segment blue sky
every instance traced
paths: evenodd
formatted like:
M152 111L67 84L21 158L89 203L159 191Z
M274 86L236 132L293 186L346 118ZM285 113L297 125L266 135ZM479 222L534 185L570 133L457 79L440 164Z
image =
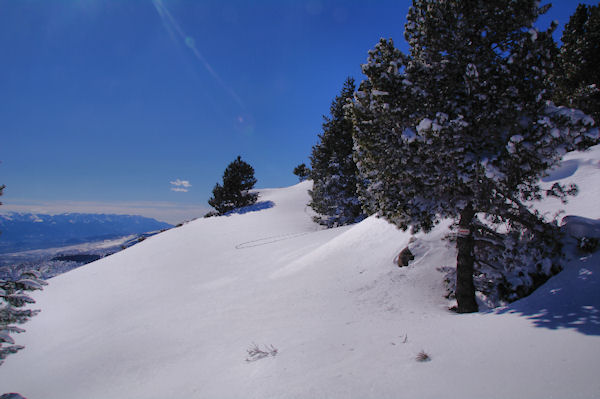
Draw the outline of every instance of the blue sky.
M86 0L0 0L0 166L0 183L7 184L1 211L137 213L176 223L199 215L208 210L207 200L228 163L240 155L255 168L258 188L288 186L298 181L292 173L294 166L306 161L321 129L322 118L348 75L361 80L360 65L380 37L392 37L404 51L403 26L410 1L292 0L239 1L145 0L114 1ZM577 6L576 0L554 1L554 8L538 23L543 29L555 18L563 26Z

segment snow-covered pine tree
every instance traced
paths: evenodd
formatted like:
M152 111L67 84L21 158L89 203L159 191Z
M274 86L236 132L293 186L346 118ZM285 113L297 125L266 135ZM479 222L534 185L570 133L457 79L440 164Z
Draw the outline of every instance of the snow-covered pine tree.
M36 303L25 291L41 290L47 283L41 279L39 272L32 270L22 273L12 280L0 280L0 366L8 355L16 353L24 348L22 345L15 345L15 341L11 336L12 334L24 332L25 330L16 326L18 324L23 324L32 317L39 313L39 310L21 309L28 304Z
M597 132L592 129L593 120L577 110L558 108L547 101L552 95L543 79L552 69L552 28L541 33L532 24L547 9L534 0L473 0L413 0L405 27L405 37L410 47L410 54L401 54L390 41L383 40L371 51L362 71L368 78L361 84L354 101L356 161L366 186L364 192L370 208L402 229L429 230L443 218L453 218L458 224L456 294L458 312L477 312L473 276L475 260L475 231L482 225L476 216L487 216L490 222L504 222L515 228L526 227L530 238L539 236L539 243L548 247L543 256L555 249L555 233L527 203L543 196L538 181L548 168L557 164L567 147L584 147ZM552 193L564 197L572 189L556 186Z
M15 345L15 342L11 335L16 333L20 333L26 331L14 325L24 323L39 312L40 310L20 309L26 305L35 302L32 298L25 294L26 291L31 291L41 289L47 283L41 279L39 272L35 271L25 271L11 279L0 280L0 366L8 355L13 354L24 348L22 345ZM0 197L3 193L4 185L0 185Z
M558 58L558 64L553 77L557 87L555 99L556 103L580 109L592 116L595 120L596 124L600 123L600 63L600 5L591 6L579 4L574 14L570 17L569 21L565 26L561 40L562 44Z
M354 79L347 78L340 94L331 104L329 117L324 116L323 131L319 136L319 142L314 146L310 157L312 170L313 188L310 192L311 200L309 204L319 215L315 217L315 221L323 225L330 227L345 225L362 220L365 216L362 211L357 192L357 177L358 171L353 160L353 141L352 137L353 127L352 119L346 110L346 105L352 100L355 88Z
M257 181L254 175L254 171L253 167L244 161L238 156L235 160L230 163L225 170L223 176L223 185L217 183L213 190L213 196L209 199L208 203L221 215L238 208L254 204L258 198L258 194L249 192L253 188Z

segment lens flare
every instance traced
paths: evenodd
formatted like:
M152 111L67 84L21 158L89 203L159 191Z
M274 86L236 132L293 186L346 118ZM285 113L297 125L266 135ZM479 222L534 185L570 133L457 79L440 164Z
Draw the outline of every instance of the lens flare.
M187 47L191 48L195 48L195 41L191 36L190 38L189 36L185 38L185 43Z
M237 116L234 121L235 125L235 129L240 133L245 136L252 136L255 131L255 126L253 116L247 113L245 113Z
M195 44L195 40L186 34L170 12L166 7L162 0L153 0L152 2L158 13L169 35L174 39L178 36L191 51L196 58L213 78L232 98L241 108L242 110L246 109L244 103L234 90L224 81L221 78L204 57Z

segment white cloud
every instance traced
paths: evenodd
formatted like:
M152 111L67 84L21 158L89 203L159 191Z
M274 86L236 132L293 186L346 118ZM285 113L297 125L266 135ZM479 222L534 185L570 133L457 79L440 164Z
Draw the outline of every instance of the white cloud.
M169 183L175 186L179 186L186 187L186 188L191 187L191 184L186 180L177 179L176 181L172 181Z
M172 184L171 191L178 192L189 192L188 188L192 186L191 185L187 180L176 179L175 181L170 181L171 186Z

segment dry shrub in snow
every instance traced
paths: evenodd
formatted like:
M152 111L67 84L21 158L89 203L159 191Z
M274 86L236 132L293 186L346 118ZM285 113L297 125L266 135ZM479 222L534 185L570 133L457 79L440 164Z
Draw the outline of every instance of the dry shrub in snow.
M424 362L432 360L431 359L431 357L426 352L422 350L421 353L420 351L416 357L416 360L420 362Z
M264 350L260 349L260 348L257 344L253 343L251 347L247 350L248 356L246 359L247 362L253 362L269 356L275 357L278 353L278 349L271 345L265 346Z

